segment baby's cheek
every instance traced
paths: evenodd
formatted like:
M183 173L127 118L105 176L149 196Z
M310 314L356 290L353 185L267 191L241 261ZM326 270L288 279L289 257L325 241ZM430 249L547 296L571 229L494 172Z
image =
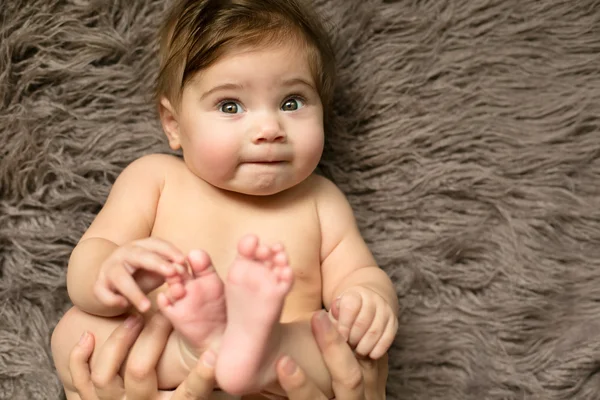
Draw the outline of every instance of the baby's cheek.
M321 133L317 130L311 132L303 137L297 140L295 144L295 151L297 155L301 157L308 165L317 165L322 155L324 143L324 139Z
M201 163L204 170L209 170L216 174L219 170L223 172L232 168L238 158L237 149L237 143L229 138L216 135L211 137L206 138L198 143L197 151L198 155L198 162Z

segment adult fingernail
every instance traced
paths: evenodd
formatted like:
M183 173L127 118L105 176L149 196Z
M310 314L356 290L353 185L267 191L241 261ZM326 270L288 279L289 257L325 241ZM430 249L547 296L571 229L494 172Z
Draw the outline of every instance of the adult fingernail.
M201 358L201 361L207 366L211 368L215 366L216 362L216 355L213 351L209 349L204 352Z
M124 325L125 327L130 329L138 325L138 324L141 320L141 318L137 315L131 315L125 320Z
M329 331L334 328L329 317L327 313L323 311L319 311L317 317L317 321L318 323L324 331Z
M332 316L337 319L339 316L342 294L335 299L335 303L333 308L332 306Z
M89 333L86 331L84 331L81 336L78 343L81 345L85 343L89 336Z
M283 371L286 375L290 376L294 374L295 373L297 369L297 365L290 357L286 356L284 356L282 360L283 366Z

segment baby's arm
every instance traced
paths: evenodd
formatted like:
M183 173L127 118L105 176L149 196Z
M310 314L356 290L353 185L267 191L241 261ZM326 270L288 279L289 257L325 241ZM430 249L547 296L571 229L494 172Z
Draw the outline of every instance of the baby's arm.
M360 234L351 208L342 192L331 182L323 178L318 179L319 190L317 207L321 223L322 247L321 259L323 294L324 305L338 320L338 329L359 354L379 358L385 353L393 341L397 328L398 300L392 282L385 272L378 267L372 255Z
M115 279L107 274L116 275L117 268L107 268L106 261L115 264L119 261L125 266L128 257L135 258L135 251L117 251L124 246L129 246L139 240L141 244L134 247L138 255L145 253L145 264L153 264L160 268L160 259L147 254L149 249L159 248L163 254L182 259L183 255L171 246L155 238L145 239L150 236L164 179L165 163L172 162L167 155L152 155L140 158L124 169L114 184L104 206L71 254L67 274L67 289L72 302L80 309L94 315L105 316L114 316L122 314L130 307L123 297L103 289L97 284L99 280L125 282L140 302L141 293L135 292L138 288L130 275L128 279ZM157 285L158 277L158 270L153 279L145 279L147 288L141 288L148 290ZM129 272L133 273L132 267L127 266ZM109 258L115 259L114 263Z

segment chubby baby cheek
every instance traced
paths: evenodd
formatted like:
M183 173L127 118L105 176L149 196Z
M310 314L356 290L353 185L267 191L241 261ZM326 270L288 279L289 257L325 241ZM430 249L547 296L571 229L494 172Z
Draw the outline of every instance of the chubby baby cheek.
M225 175L237 166L238 154L238 145L233 141L216 135L202 140L196 145L198 155L197 162L204 171L217 175Z
M323 151L324 143L324 139L322 135L315 134L311 135L308 135L301 140L297 142L296 146L296 154L301 157L308 164L317 164L321 157Z

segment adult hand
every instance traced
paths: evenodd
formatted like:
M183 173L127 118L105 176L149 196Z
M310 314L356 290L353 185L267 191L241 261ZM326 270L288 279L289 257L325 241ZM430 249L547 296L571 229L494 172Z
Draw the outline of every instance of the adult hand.
M214 386L214 370L210 365L211 353L205 353L196 367L174 393L157 390L155 367L166 343L171 327L167 320L157 312L148 322L142 331L142 320L129 320L118 327L99 350L97 357L93 363L91 375L89 361L94 348L94 337L88 334L71 352L70 367L73 383L82 400L111 400L115 399L138 400L205 400L209 398ZM385 385L387 378L387 355L378 360L357 359L351 349L334 327L325 312L319 312L314 315L311 321L312 330L332 377L332 385L337 400L385 400ZM289 357L285 356L277 362L277 372L280 383L290 400L315 400L327 398L296 364ZM127 350L133 345L125 373L125 380L121 379L118 373L127 355Z
M73 384L82 400L112 400L116 399L137 400L207 400L211 395L214 385L214 354L206 352L194 370L192 370L184 382L174 392L158 391L155 369L172 328L169 322L160 313L156 313L144 326L141 318L130 318L116 328L104 344L98 349L98 353L90 368L90 357L94 349L94 337L90 334L84 334L81 341L71 352L69 365ZM130 348L129 357L127 362L123 380L119 374L119 370L124 363Z
M311 326L313 334L322 353L326 365L332 378L332 387L337 400L385 400L385 388L388 372L388 364L387 355L377 360L356 357L352 350L332 324L326 312L322 311L314 314L311 320ZM277 373L280 384L287 394L290 400L326 400L327 398L290 357L284 356L277 362Z

